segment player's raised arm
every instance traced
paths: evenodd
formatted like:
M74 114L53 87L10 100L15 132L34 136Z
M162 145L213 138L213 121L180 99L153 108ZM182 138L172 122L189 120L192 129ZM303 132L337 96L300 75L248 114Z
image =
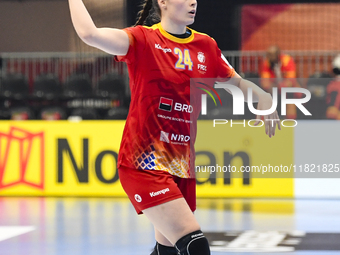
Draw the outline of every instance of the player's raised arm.
M87 44L114 55L126 55L128 51L129 45L129 39L127 34L123 30L111 28L97 28L95 25L82 0L69 0L69 4L71 15L72 22L77 33L80 38Z
M273 103L272 96L268 93L263 90L255 84L253 82L243 79L240 75L236 73L233 78L234 79L233 83L237 84L242 91L245 97L246 101L248 97L248 88L252 89L253 102L258 102L257 110L267 110L271 108ZM265 123L265 128L266 134L271 137L275 135L276 124L281 131L281 126L279 117L277 111L275 111L268 115L263 116ZM257 115L256 119L260 120L261 116ZM256 125L260 124L258 120L255 124ZM273 121L266 121L271 120Z

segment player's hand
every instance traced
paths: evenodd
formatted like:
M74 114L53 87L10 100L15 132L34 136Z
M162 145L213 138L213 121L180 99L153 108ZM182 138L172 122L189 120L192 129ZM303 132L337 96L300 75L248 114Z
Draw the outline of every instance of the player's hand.
M277 111L276 111L271 114L263 116L263 119L265 127L265 131L268 136L271 137L275 135L276 125L277 125L279 130L281 130L281 126L279 117ZM267 110L271 108L272 106L273 100L270 94L268 93L264 93L259 96L259 98L257 110ZM261 117L259 115L255 118L259 121L256 121L254 125L258 125L260 123Z

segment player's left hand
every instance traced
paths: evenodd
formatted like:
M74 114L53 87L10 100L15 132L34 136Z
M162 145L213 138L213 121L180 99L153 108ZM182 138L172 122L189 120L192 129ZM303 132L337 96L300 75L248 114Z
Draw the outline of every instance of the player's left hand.
M279 130L281 130L281 126L279 117L277 111L275 111L271 114L263 116L263 119L265 127L265 131L268 136L271 137L275 135L276 125L277 125ZM272 106L273 101L272 96L268 93L264 93L259 96L257 110L267 110L271 108ZM261 121L261 116L257 115L256 118L259 121L256 121L254 125L258 125Z

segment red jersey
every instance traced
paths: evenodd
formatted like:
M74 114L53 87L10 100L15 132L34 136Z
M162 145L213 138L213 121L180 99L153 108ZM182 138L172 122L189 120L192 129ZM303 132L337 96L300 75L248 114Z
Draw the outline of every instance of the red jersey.
M127 55L115 58L119 61L126 61L128 68L130 81L131 101L129 112L126 122L118 158L118 168L122 166L144 170L159 170L168 172L173 175L184 178L193 177L195 156L193 144L196 138L196 121L199 115L200 109L199 103L200 97L192 97L193 90L202 91L190 85L190 78L231 78L234 74L234 70L223 56L216 43L212 38L204 34L191 30L190 37L183 39L175 37L164 30L160 23L150 27L138 26L125 29L130 41L130 45Z

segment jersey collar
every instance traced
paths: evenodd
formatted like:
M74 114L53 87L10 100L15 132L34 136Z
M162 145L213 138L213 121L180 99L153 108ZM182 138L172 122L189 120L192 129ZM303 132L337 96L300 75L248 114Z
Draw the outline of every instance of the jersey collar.
M191 42L194 38L194 31L192 29L188 28L191 32L191 33L190 37L186 38L179 38L174 36L170 34L166 31L165 31L161 25L161 23L158 23L152 26L153 29L159 29L160 33L168 39L177 43L187 43Z

